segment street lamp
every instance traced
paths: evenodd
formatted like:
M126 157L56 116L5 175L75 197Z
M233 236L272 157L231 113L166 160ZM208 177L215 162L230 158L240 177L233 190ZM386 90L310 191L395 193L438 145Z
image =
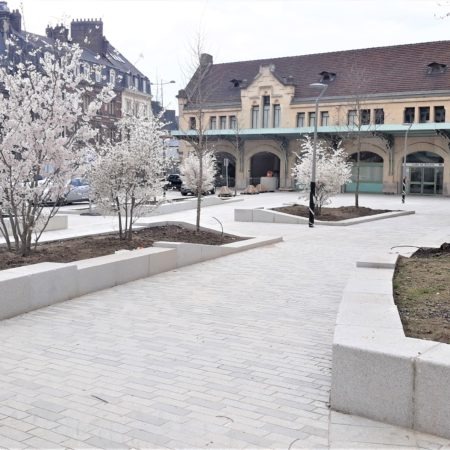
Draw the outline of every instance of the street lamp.
M402 186L402 203L405 203L406 193L406 187L407 177L406 164L407 148L407 144L408 134L414 122L410 122L408 128L407 128L405 133L404 148L403 167Z
M315 115L314 132L313 149L312 168L310 190L309 213L309 226L310 228L314 227L315 211L315 204L314 200L316 188L316 164L317 142L317 131L318 127L319 113L318 108L320 99L323 95L328 87L328 85L323 83L313 83L308 86L317 89L321 89L321 90L315 101Z
M162 109L164 109L163 92L163 86L168 84L172 84L177 83L173 80L164 82L162 79L161 81L157 82L152 82L149 84L153 85L160 86L161 92L161 105Z

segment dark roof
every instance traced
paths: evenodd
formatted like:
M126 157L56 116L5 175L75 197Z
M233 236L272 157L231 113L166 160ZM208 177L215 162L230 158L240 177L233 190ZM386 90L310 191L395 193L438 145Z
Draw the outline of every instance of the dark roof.
M114 68L115 70L133 75L137 75L149 79L131 63L114 47L108 42L107 42L105 55L98 55L93 51L81 45L82 51L81 60L94 64L102 65L108 68ZM28 39L31 45L36 47L45 46L51 47L54 44L55 40L49 37L40 35L33 33L22 31L13 33L23 40Z
M432 42L371 48L297 56L235 62L211 65L206 75L202 91L208 94L204 101L209 104L240 103L240 88L234 86L231 80L246 80L245 86L249 86L259 72L260 66L274 65L274 74L280 80L286 80L286 84L295 84L295 101L314 97L315 91L309 87L310 83L319 82L323 71L336 73L336 79L330 83L325 97L347 97L357 95L369 95L450 90L450 70L446 70L442 73L430 74L428 64L435 62L450 67L450 41Z

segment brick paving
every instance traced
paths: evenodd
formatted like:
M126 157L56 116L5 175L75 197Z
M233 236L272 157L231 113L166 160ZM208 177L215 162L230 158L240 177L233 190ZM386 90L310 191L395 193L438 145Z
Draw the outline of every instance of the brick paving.
M360 432L352 441L356 446L398 446L402 448L445 448L447 441L410 432L411 439L397 441L391 436L406 435L404 430L361 422L351 416L331 415L328 407L331 365L331 346L336 314L342 290L355 262L362 254L403 244L413 244L423 237L443 235L450 230L449 199L413 199L406 205L418 209L416 215L342 228L289 225L234 223L231 211L244 203L207 208L203 211L205 226L216 216L225 224L225 229L247 235L283 235L284 242L169 272L29 313L0 323L1 351L0 356L0 448L280 448L327 448L345 440L350 430ZM296 194L267 194L245 200L245 206L296 200ZM374 196L365 198L365 206L398 206L399 198ZM192 220L194 212L172 214L169 218ZM382 441L380 429L389 431ZM375 441L364 437L376 433Z

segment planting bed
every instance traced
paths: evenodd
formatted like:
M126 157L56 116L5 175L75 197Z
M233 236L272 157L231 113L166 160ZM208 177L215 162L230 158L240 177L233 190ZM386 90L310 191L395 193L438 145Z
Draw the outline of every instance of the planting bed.
M93 236L89 236L43 243L39 244L36 251L32 255L25 257L18 256L11 252L7 252L4 246L0 247L0 270L44 262L59 262L66 263L111 254L118 250L129 250L148 247L152 246L154 241L163 241L196 243L212 245L221 245L242 240L246 238L225 234L223 235L209 231L202 230L198 232L178 225L167 225L141 229L134 232L132 241L119 240L117 232Z
M316 214L316 219L323 221L337 221L362 217L391 212L391 210L378 210L365 207L345 206L332 208L330 207L323 207L320 214ZM296 216L305 217L309 217L309 207L302 205L289 205L291 206L286 206L274 208L272 210Z
M406 336L442 342L450 344L450 244L446 243L439 248L422 248L409 258L399 257L394 278L394 298L398 308Z

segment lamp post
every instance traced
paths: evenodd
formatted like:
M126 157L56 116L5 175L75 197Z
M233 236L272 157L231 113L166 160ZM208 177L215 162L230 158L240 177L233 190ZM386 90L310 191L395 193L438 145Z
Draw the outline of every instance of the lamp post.
M309 226L310 228L314 227L315 213L315 200L314 200L316 188L316 165L317 143L317 133L319 116L319 103L320 99L323 95L328 87L328 85L323 83L313 83L308 86L317 89L321 89L321 90L315 101L315 115L314 132L313 149L312 168L310 188L309 215Z
M161 105L162 109L164 109L163 92L163 86L165 85L177 83L173 80L164 82L165 81L161 80L158 82L152 82L149 84L159 86L161 90Z
M405 203L406 195L406 187L407 177L406 164L407 148L407 144L408 134L414 122L410 122L408 128L407 128L405 133L404 148L403 167L402 186L402 203Z

